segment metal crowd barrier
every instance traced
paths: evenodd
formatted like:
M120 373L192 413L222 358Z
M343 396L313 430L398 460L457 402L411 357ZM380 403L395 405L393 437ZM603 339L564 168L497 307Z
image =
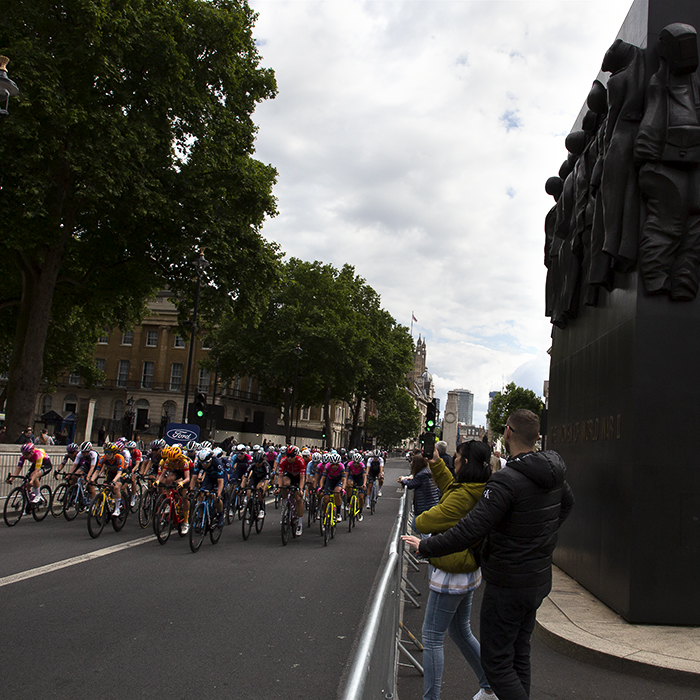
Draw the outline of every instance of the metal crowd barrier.
M403 543L400 538L405 530L408 513L407 498L408 490L404 490L396 520L389 544L388 556L375 594L373 603L352 664L346 685L340 696L341 700L390 699L396 697L398 641L403 561Z

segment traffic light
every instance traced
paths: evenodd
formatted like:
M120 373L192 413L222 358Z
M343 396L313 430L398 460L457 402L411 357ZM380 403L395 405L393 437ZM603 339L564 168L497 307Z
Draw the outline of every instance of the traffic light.
M426 431L431 432L435 430L437 417L437 411L436 400L434 399L427 405L426 416Z
M206 405L207 397L205 393L200 392L196 394L194 404L194 408L195 416L198 420L204 418L206 410Z

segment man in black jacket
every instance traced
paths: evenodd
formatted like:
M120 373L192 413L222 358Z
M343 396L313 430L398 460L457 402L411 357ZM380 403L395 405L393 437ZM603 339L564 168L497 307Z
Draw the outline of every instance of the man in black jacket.
M456 526L442 534L420 541L418 551L421 556L432 558L463 550L483 540L481 559L482 574L486 583L481 608L481 662L492 689L500 700L528 700L530 689L530 641L538 608L551 589L551 564L559 527L570 513L575 499L565 479L566 472L563 460L556 452L534 452L539 434L539 418L531 411L519 409L509 416L504 433L505 444L510 456L505 467L491 476L479 502ZM408 543L416 546L418 542L407 536Z

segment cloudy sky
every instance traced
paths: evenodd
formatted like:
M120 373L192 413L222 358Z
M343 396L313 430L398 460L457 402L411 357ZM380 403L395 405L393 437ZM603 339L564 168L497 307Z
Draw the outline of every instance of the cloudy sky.
M426 337L428 362L443 408L448 389L467 388L475 394L474 422L483 425L489 392L512 380L541 394L549 367L550 326L544 310L543 219L553 202L542 187L565 159L564 137L570 130L603 59L629 9L632 0L396 0L389 2L350 0L250 0L259 17L254 31L265 66L275 69L280 95L257 108L254 119L260 127L256 157L278 168L279 215L265 224L264 236L279 243L287 255L341 265L347 262L381 294L383 307L407 327L415 314L414 337Z

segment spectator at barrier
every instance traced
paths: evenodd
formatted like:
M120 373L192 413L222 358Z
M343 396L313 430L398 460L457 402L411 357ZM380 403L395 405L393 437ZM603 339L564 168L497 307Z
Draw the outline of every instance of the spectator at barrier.
M539 419L533 412L519 408L507 418L503 441L510 456L505 467L491 476L481 499L473 509L450 530L425 540L404 536L404 540L418 549L418 555L433 558L459 552L483 539L482 567L486 583L480 613L481 662L489 682L500 700L528 700L530 693L530 642L538 608L551 589L552 575L551 567L558 529L568 516L575 500L566 480L566 470L562 458L554 451L535 452L535 444L539 436Z
M440 499L440 491L436 484L428 464L428 460L419 452L412 457L411 466L411 476L398 477L397 482L411 490L414 490L414 521L423 512L430 509L438 503ZM411 525L415 530L415 525Z
M444 639L447 631L476 675L480 688L473 700L495 698L480 662L480 644L471 631L470 617L473 594L482 581L477 553L466 546L463 550L441 557L430 559L429 580L429 593L422 630L424 677L424 700L439 700L444 662ZM425 534L445 532L459 522L480 500L490 473L489 448L478 440L459 444L454 460L455 476L449 471L436 448L430 468L442 494L438 504L415 519L415 525L418 531ZM403 538L415 546L417 538Z
M447 454L447 442L442 440L436 443L436 447L440 457L443 461L450 472L454 475L455 470L454 469L452 456Z

